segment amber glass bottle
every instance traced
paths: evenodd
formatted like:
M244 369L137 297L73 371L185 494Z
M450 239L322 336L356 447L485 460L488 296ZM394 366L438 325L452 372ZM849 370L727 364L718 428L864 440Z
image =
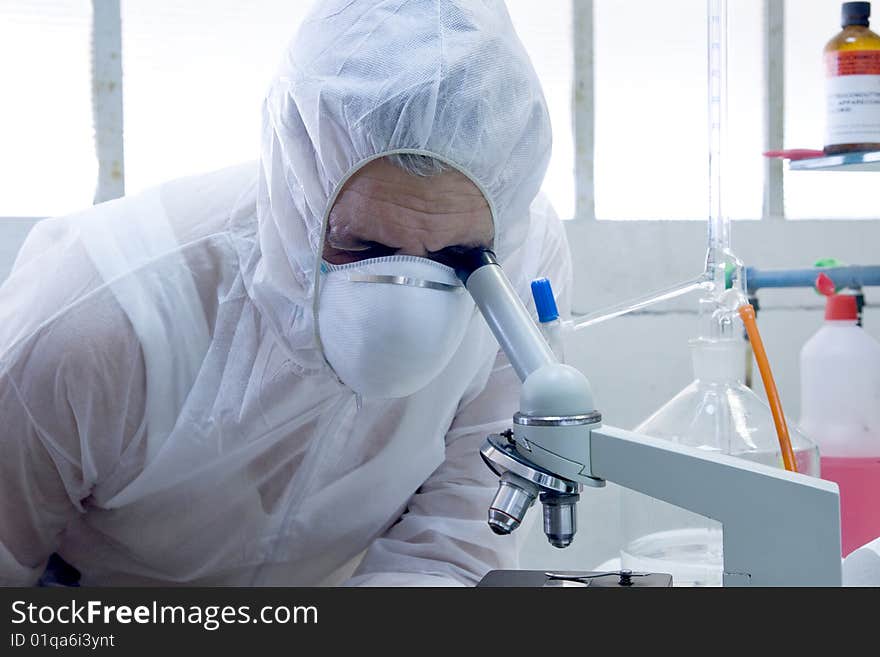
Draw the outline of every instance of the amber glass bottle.
M826 98L827 102L825 149L826 154L834 154L859 151L880 150L880 37L869 29L870 2L847 2L842 5L842 31L831 39L824 48L824 56L826 71Z

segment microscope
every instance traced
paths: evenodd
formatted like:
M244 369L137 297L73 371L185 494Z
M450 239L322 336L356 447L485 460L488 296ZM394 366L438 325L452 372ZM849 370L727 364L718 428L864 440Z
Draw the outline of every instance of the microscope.
M723 531L723 586L841 586L841 543L838 487L833 483L720 454L710 453L605 425L594 403L590 383L581 371L559 362L512 287L492 250L474 249L458 263L457 272L523 384L518 412L513 416L511 430L488 436L480 452L484 462L499 478L499 486L488 512L488 524L495 533L505 535L515 531L537 499L543 508L543 528L549 542L560 549L570 545L576 533L576 505L585 488L603 487L607 480L721 522ZM614 581L637 585L642 574L628 573L566 575L533 571L491 571L480 585L530 586L611 576ZM654 574L654 585L669 585L668 579Z

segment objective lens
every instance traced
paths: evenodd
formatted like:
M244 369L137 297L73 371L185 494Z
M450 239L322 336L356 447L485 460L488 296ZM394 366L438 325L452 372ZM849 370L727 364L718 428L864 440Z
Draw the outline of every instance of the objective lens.
M552 546L559 548L564 548L571 544L577 530L576 521L576 504L579 500L579 494L542 493L540 497L543 509L544 532Z
M517 528L528 510L534 502L538 494L537 487L521 477L508 471L503 474L500 480L498 490L488 512L488 523L494 533L504 535L509 534Z

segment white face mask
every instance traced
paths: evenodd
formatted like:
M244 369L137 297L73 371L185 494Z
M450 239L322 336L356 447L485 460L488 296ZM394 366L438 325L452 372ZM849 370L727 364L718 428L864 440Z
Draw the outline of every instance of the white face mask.
M325 357L343 383L357 393L370 398L402 398L422 389L444 369L459 346L466 330L474 308L472 300L451 268L431 260L410 256L390 256L341 265L324 264L318 311L318 329Z

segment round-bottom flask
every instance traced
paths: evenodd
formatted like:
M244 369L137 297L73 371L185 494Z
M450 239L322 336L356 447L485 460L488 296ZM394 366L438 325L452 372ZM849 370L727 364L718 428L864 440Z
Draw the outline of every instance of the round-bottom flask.
M783 463L771 411L768 405L742 382L745 343L740 339L698 340L691 341L695 380L634 430L639 433L708 451L722 453L781 468ZM675 586L720 586L722 582L722 539L720 523L675 506L624 488L621 503L624 545L621 550L621 567L635 571L667 573L672 575ZM819 455L817 446L789 424L791 440L799 473L819 475Z

